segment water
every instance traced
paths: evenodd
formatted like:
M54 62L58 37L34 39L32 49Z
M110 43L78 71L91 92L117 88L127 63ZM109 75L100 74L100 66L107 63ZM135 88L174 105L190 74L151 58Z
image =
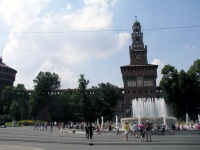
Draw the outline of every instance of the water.
M148 98L148 99L143 98L140 98L132 100L132 110L133 118L137 118L138 116L138 119L142 117L167 117L172 116L172 111L170 106L168 105L166 105L165 100L163 98L157 99L158 98L152 99Z
M187 113L186 114L186 124L190 123L190 119Z

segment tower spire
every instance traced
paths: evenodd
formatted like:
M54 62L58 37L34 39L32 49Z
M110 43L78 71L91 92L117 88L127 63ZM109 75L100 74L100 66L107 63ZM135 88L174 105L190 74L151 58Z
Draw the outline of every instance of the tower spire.
M137 23L137 16L135 16L135 20Z

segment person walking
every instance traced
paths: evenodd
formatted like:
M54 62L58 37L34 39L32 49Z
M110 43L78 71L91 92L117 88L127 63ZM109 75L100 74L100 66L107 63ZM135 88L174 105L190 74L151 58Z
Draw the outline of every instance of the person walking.
M90 122L88 129L89 127L89 133L90 139L92 139L93 133L93 128L94 128L92 124Z
M145 126L144 125L146 132L146 142L148 142L148 136L151 143L152 142L151 137L151 125L147 119Z
M52 132L53 128L53 122L51 122L50 125L50 132Z
M159 126L157 122L156 122L154 126L154 127L156 134L159 134Z
M128 140L128 132L130 131L127 121L124 126L125 134L124 132L125 138L124 140Z
M143 126L140 130L141 135L140 140L142 142L144 142L145 134L145 128Z
M87 122L85 126L86 138L89 139L89 127Z
M65 132L65 123L63 121L62 126L62 132Z
M137 125L135 123L135 121L132 127L133 135L136 137L134 138L138 138L137 129Z
M45 122L45 129L47 132L47 122Z

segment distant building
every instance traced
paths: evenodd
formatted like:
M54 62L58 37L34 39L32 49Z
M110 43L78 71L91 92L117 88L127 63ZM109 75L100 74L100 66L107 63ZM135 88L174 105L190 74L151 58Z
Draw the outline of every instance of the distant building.
M0 93L2 93L6 86L13 86L13 84L15 80L15 78L17 71L12 68L8 66L3 63L2 57L0 57Z

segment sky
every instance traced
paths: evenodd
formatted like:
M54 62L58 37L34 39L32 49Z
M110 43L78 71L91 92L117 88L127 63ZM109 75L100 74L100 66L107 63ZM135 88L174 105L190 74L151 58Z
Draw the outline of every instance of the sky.
M0 0L0 44L2 44L2 54L3 62L17 71L16 78L14 85L20 84L24 84L26 89L33 89L34 84L33 81L37 76L40 71L47 72L55 72L61 79L61 89L73 88L77 88L80 74L84 74L86 80L90 81L88 88L99 84L108 82L119 87L123 87L122 74L121 76L120 66L130 65L129 47L132 43L131 39L132 27L136 16L141 25L143 36L143 43L148 46L147 53L148 64L159 64L158 70L157 87L162 77L161 70L165 65L172 65L179 71L182 69L187 71L194 61L200 58L200 0Z

